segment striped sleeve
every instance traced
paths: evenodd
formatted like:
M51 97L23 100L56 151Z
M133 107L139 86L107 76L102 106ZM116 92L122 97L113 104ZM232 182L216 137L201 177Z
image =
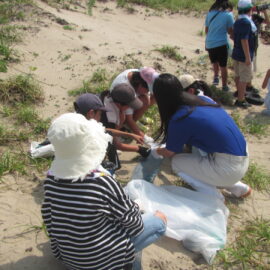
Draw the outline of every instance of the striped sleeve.
M113 178L109 176L100 177L102 184L106 186L107 194L106 194L108 209L111 214L119 221L126 230L130 237L136 236L140 234L143 230L143 224L142 219L138 205L131 200L124 192L120 184L116 182Z

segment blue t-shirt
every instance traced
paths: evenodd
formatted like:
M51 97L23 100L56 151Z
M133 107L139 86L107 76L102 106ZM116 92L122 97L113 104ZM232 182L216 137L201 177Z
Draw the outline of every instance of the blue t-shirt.
M233 15L231 12L223 11L218 11L214 10L209 12L208 11L205 22L205 26L208 27L208 32L206 38L206 48L209 49L219 47L227 44L228 43L228 39L227 35L228 29L233 27L234 21ZM213 17L213 16L217 15L216 16L209 25L209 23Z
M246 156L246 142L244 137L232 118L221 107L199 106L195 107L193 112L183 119L178 120L192 108L189 106L181 106L181 108L174 114L169 123L166 144L166 148L171 151L177 153L181 153L185 144L194 146L208 153L220 153L231 154L237 156ZM210 102L206 97L199 97L207 101Z
M233 59L241 62L245 62L245 55L242 47L241 40L248 40L250 54L251 60L252 61L254 53L255 45L255 33L252 33L251 23L246 18L242 18L235 21L233 28L234 38L234 46L232 54Z

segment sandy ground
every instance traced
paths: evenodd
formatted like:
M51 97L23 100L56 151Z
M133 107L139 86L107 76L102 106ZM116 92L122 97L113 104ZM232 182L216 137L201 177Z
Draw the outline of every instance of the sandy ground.
M210 82L212 74L210 68L206 70L201 68L198 61L199 57L204 56L204 38L197 34L203 27L204 19L195 17L191 15L169 14L158 15L151 11L147 12L144 8L136 8L137 12L129 15L125 10L117 8L114 2L98 3L93 12L93 16L89 16L79 9L75 11L61 10L51 7L37 0L38 12L31 15L25 24L28 28L25 32L23 44L16 46L21 55L22 61L18 64L13 64L7 74L0 74L0 78L23 72L27 73L32 72L40 82L45 92L45 105L37 108L43 117L55 117L64 112L71 110L74 98L68 96L68 91L81 86L83 80L89 79L92 73L99 68L104 68L112 73L121 72L126 55L131 55L140 60L144 66L155 66L158 62L161 72L170 72L178 75L186 72L190 72L198 77L204 78ZM0 270L25 270L65 269L55 260L50 251L48 238L39 229L42 223L40 213L40 207L42 200L42 177L33 175L22 177L8 175L0 186L0 235L1 239L0 252ZM144 270L157 269L170 270L209 269L200 255L189 252L182 247L181 243L169 238L164 237L155 244L144 250L143 257ZM270 211L269 194L254 192L248 199L234 202L240 208L233 215L229 223L228 244L234 239L236 230L240 228L243 220L261 216L269 219ZM251 159L269 169L270 153L269 136L259 139L253 136L248 136ZM165 59L153 49L158 48L164 45L179 46L181 55L194 63L193 65L181 64ZM260 44L258 60L258 71L254 79L254 84L259 88L270 62L270 51L268 46ZM118 178L128 180L131 173L136 163L133 159L136 155L131 153L121 153L122 168L118 174ZM177 179L172 173L167 161L154 183L158 185L170 184ZM254 106L245 112L238 111L248 117L255 117L263 108ZM64 19L75 27L73 31L64 30L62 25L56 23L55 18ZM269 119L265 118L265 123L269 125ZM199 55L194 52L198 49L201 51Z

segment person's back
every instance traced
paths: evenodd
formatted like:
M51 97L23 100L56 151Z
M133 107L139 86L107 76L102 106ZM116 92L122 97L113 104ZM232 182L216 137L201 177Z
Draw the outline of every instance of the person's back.
M184 144L192 145L208 153L212 153L216 152L221 153L230 154L238 156L246 156L246 142L241 132L231 117L221 107L199 106L195 107L189 115L183 119L180 119L191 110L191 106L182 106L173 116L170 122L169 127L170 137L168 137L168 142L167 147L176 152L181 152ZM211 103L215 103L206 97L199 97Z
M233 59L241 62L245 62L245 56L241 41L242 40L248 40L250 56L252 61L255 47L255 35L252 31L251 25L250 21L245 18L238 18L234 24L233 32L234 42L234 46L232 54Z
M143 228L141 218L139 214L138 206L126 197L119 185L112 177L101 172L93 172L85 177L82 181L73 182L74 179L57 179L53 176L48 176L44 183L45 193L45 198L42 208L42 213L45 221L51 219L51 225L48 229L51 239L52 250L55 256L73 269L113 269L117 270L122 269L124 265L133 262L134 256L134 247L130 240L130 236L139 234ZM121 193L122 201L117 198L117 193ZM126 223L125 229L121 223ZM128 208L132 210L127 213Z
M208 32L206 38L206 49L218 47L224 45L228 44L227 32L228 34L228 29L232 27L234 21L232 13L227 11L211 10L208 14L206 18L206 22L205 24L208 28ZM211 19L213 20L211 23Z

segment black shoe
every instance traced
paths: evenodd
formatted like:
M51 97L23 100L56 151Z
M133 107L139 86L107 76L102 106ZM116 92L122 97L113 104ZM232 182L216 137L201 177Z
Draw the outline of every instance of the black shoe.
M251 107L251 103L250 105L246 100L241 101L237 100L236 101L234 105L241 108L248 109L246 108Z
M250 92L256 94L260 93L258 92L260 91L252 86L247 86L246 88L246 92Z

